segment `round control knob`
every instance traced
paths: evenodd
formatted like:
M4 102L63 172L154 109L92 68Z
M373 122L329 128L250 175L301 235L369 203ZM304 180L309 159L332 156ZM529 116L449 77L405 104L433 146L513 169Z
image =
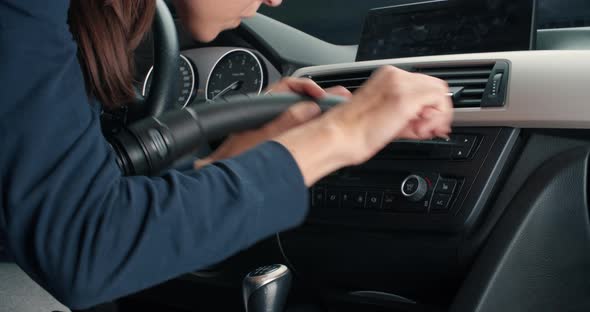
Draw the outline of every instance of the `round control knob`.
M401 190L403 195L411 201L416 202L420 201L424 199L428 191L428 185L427 181L423 178L417 175L409 175L402 183Z

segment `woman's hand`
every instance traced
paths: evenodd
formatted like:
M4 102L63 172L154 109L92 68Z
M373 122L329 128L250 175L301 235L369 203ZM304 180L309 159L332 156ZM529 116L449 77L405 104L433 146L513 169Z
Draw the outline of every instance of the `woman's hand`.
M313 121L291 130L275 139L289 149L301 169L306 185L310 186L326 175L343 167L362 163L368 160L393 140L402 138L421 139L430 139L434 137L447 137L451 130L452 116L453 110L448 87L444 81L424 75L411 73L387 65L376 72L363 87L356 92L349 102L336 107Z
M273 121L259 129L231 135L219 148L206 158L198 160L194 164L195 168L197 169L216 161L238 155L250 149L263 142L273 138L292 128L299 126L319 116L321 112L317 104L310 102L303 102L295 105ZM348 90L342 87L335 87L324 90L310 79L292 78L285 78L267 89L266 93L282 93L289 92L308 95L314 98L321 98L328 94L338 95L350 98L352 95Z

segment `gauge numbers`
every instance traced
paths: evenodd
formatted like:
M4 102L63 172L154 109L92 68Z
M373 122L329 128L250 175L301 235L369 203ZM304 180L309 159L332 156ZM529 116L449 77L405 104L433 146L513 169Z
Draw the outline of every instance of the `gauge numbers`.
M234 95L245 94L259 94L262 90L264 83L264 71L261 63L258 57L253 53L244 49L235 49L222 56L217 62L213 68L209 76L206 87L206 96L207 100L214 100Z
M185 108L190 102L195 92L194 93L196 82L196 73L190 61L184 56L180 54L179 73L177 86L173 104L174 108ZM144 81L142 94L145 98L149 92L152 80L153 66L151 67Z

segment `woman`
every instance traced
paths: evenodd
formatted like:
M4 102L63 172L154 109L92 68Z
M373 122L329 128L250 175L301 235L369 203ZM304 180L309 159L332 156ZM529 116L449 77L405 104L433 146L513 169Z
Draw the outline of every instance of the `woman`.
M340 168L365 162L393 139L445 137L450 131L452 110L445 83L436 79L387 67L380 70L346 103L321 116L318 107L312 103L302 103L270 125L232 140L204 163L213 163L191 172L170 171L159 177L122 177L115 158L100 132L99 113L101 106L113 107L131 98L132 56L154 13L154 0L0 0L0 140L4 148L0 158L0 230L5 232L10 250L20 267L58 299L72 308L84 308L134 292L174 277L218 262L271 234L296 226L304 219L308 208L307 188L328 174ZM277 6L281 0L176 0L175 4L189 30L200 41L212 41L220 32L238 26L240 19L253 15L261 4ZM317 98L326 92L308 80L286 80L275 86L274 90L308 93Z

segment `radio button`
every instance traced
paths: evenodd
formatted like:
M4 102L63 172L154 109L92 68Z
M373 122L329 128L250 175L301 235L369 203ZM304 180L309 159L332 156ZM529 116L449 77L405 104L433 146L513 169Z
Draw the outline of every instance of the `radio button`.
M312 194L312 207L317 208L324 208L326 201L325 187L317 187L313 189Z
M453 149L452 154L452 159L465 159L469 158L475 146L477 138L476 136L459 135L453 138L457 145L458 146Z
M382 205L383 193L377 192L369 192L367 196L367 209L376 210L380 210L382 209Z
M353 196L352 192L348 191L341 191L341 204L343 208L349 208L347 209L354 208Z
M383 206L382 204L383 209L388 210L394 210L396 205L396 197L393 193L387 192L385 192L383 196Z
M477 138L476 136L458 135L453 138L453 139L456 143L457 144L461 146L466 147L472 148L474 145Z
M347 192L343 191L341 194L342 201L342 207L348 209L364 209L365 207L366 196L366 192Z
M451 200L451 195L447 194L443 194L435 193L433 198L432 205L432 209L436 211L445 211L449 209L449 207Z
M336 209L340 208L340 202L341 198L339 192L334 190L328 190L327 193L326 200L326 204L327 208Z
M452 159L459 160L461 160L468 159L471 152L472 148L468 147L459 147L452 150Z
M352 198L353 208L358 209L363 209L365 208L366 196L366 192L353 192L352 194Z
M445 194L453 194L457 184L457 181L452 179L440 179L437 185L435 192Z
M429 186L426 180L419 176L415 175L411 175L406 178L402 183L401 190L403 195L409 200L413 202L418 202L424 199L428 191Z

